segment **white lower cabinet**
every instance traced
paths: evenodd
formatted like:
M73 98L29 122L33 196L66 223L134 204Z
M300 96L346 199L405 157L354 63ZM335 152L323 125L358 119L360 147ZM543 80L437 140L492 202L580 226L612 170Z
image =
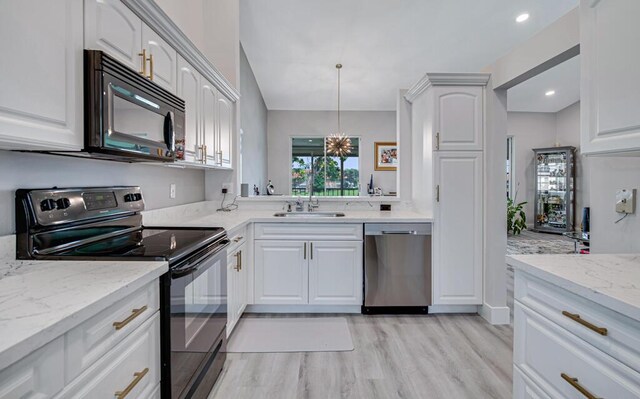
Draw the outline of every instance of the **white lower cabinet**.
M312 229L302 234L300 230L304 225L291 225L277 224L277 232L269 236L282 239L256 239L254 243L254 303L274 305L361 305L363 284L362 239L356 239L341 241L332 241L324 232L331 228L330 224L321 226L321 234L314 238ZM266 224L255 225L256 237L261 237L272 227ZM362 225L342 225L338 227L356 230L362 233ZM306 240L293 240L289 238L297 234Z
M0 371L0 399L19 398L24 399L61 398L116 398L118 392L128 392L128 397L144 398L159 397L160 369L160 336L159 285L157 281L153 281L107 308L19 361Z
M356 241L337 242L333 241L311 241L310 246L309 269L309 304L342 304L361 305L363 292L362 284L363 278L362 249L362 242Z
M227 261L227 290L228 294L227 305L227 337L230 336L237 323L242 316L247 305L248 297L248 271L246 267L247 257L246 242L242 242L241 244L233 247L229 254Z
M566 315L574 312L573 307L576 302L570 293L559 287L555 287L552 291L532 289L521 290L531 282L538 284L538 279L516 270L516 295L514 315L514 397L518 399L527 398L580 398L585 397L627 399L640 398L640 373L627 365L629 359L618 356L611 349L620 339L630 343L635 341L640 330L625 335L615 327L620 323L619 316L616 312L610 311L608 316L601 312L596 319L591 314L580 312L575 320ZM558 310L552 313L541 312L527 305L522 301L539 304L549 303L548 309L555 307L557 295L567 296L562 306L572 312ZM583 305L585 310L593 309L597 311L600 306L581 297L579 303ZM579 329L579 334L573 331L573 327ZM571 324L565 325L564 319ZM595 345L601 346L607 353ZM601 328L607 328L605 333Z

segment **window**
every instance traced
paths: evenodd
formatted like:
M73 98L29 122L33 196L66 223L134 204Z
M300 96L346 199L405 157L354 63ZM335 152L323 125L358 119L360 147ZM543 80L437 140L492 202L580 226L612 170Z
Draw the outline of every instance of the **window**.
M291 195L307 196L309 193L311 176L313 170L313 180L312 189L314 195L323 196L359 196L359 138L351 137L352 150L347 157L337 157L327 153L326 144L326 137L293 137L292 141L291 170Z

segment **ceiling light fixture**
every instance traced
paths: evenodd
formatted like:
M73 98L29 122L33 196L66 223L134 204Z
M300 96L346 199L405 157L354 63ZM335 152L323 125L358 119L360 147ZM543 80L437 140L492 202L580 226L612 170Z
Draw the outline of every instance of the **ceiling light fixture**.
M555 92L554 90L550 90L546 92L545 95L548 96L552 96L556 93Z
M525 13L518 15L516 19L516 22L521 23L529 19L529 15L528 13Z
M347 156L351 153L352 145L351 140L347 135L342 132L341 127L340 102L340 72L343 64L336 64L337 74L338 89L337 94L337 121L338 129L336 133L330 135L327 139L326 143L327 147L327 151L329 154L343 158Z

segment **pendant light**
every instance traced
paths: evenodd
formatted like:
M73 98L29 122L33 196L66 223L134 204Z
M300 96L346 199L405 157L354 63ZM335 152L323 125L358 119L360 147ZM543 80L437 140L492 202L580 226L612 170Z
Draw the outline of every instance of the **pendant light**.
M330 135L327 139L326 143L327 149L327 153L343 158L347 156L351 153L352 145L351 140L347 135L342 132L341 127L340 102L340 72L343 64L336 64L337 74L338 89L337 94L337 125L338 129L336 133Z

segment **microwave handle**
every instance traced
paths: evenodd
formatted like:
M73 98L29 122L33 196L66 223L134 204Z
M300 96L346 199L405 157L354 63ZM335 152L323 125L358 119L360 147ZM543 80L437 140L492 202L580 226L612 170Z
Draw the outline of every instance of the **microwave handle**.
M171 151L175 151L175 135L172 117L171 112L168 112L165 118L164 125L164 139L168 149Z

